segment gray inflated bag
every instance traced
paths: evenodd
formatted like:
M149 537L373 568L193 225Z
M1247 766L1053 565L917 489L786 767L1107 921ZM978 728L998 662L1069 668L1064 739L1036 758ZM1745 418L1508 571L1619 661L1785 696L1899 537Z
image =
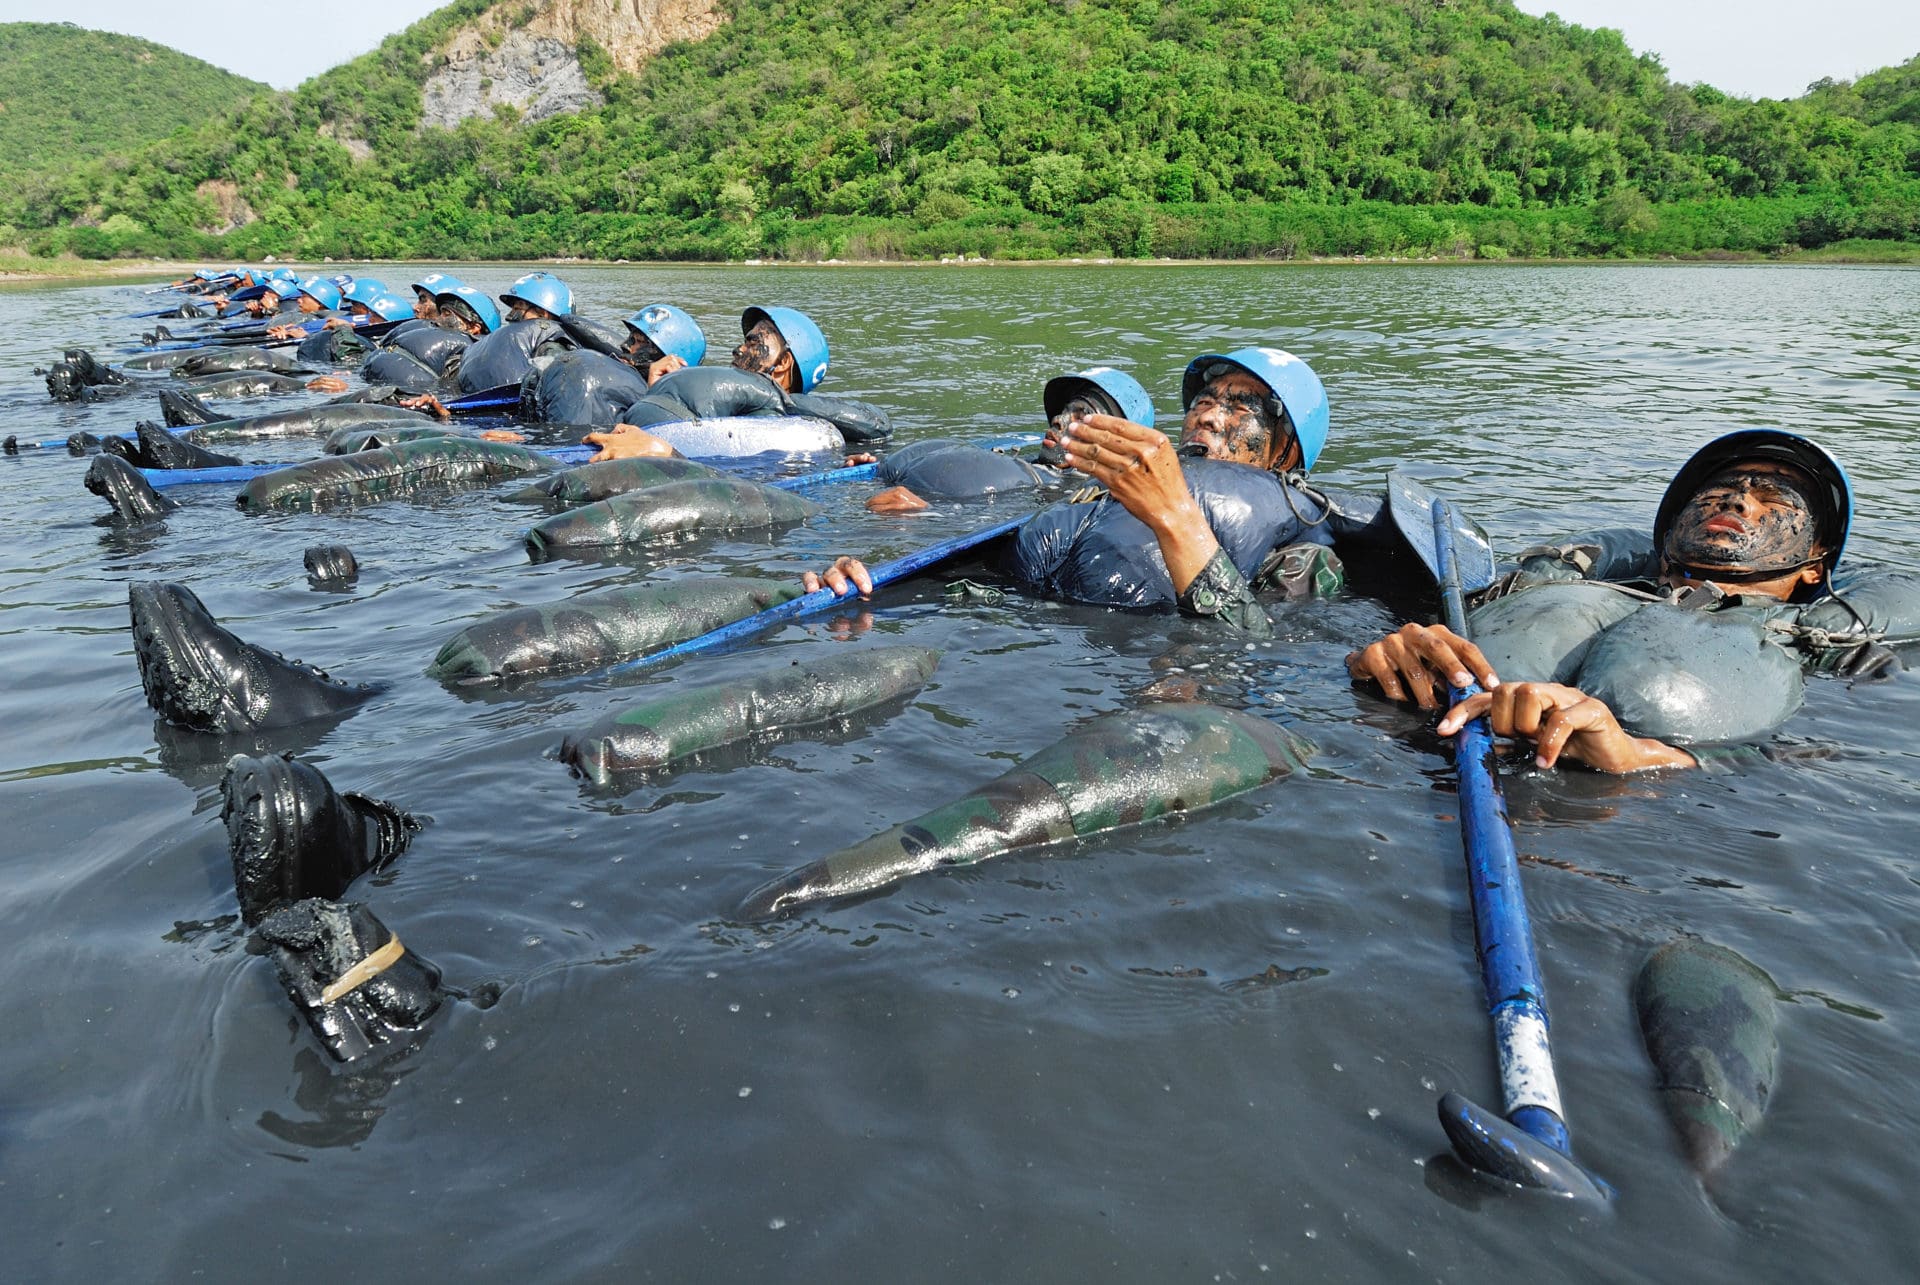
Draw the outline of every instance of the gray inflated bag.
M1628 732L1672 742L1693 743L1731 742L1761 738L1785 721L1802 703L1805 683L1799 659L1768 634L1765 611L1749 608L1698 610L1653 602L1602 632L1588 650L1574 685L1609 705Z
M1590 645L1601 631L1636 612L1645 600L1590 581L1542 584L1479 606L1468 619L1474 640L1503 681L1543 681L1573 683Z

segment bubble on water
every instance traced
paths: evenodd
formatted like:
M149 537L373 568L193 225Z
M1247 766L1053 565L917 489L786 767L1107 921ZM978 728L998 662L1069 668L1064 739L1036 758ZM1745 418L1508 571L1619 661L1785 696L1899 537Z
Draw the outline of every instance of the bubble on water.
M737 1002L728 1003L728 1011L732 1013L738 1013L741 1009L741 1005Z
M708 970L705 975L708 980L717 979L719 975L715 970Z
M787 1219L776 1216L769 1219L768 1224L768 1229L777 1231L784 1229L787 1225Z
M1010 986L1003 988L1002 992L1004 997L1011 999L1019 997L1020 993L1019 989L1015 987Z
M529 947L537 947L541 945L543 941L542 937L538 935L529 935L524 940L523 944Z
M1382 1113L1379 1108L1367 1108L1367 1114L1370 1119L1378 1119Z
M751 1086L742 1086L738 1089L737 1098L744 1099L750 1097L753 1091Z
M498 1039L494 1036L490 1034L483 1039L483 1049L490 1051L495 1050L498 1046Z
M586 904L585 900L576 898L569 901L570 907L577 910L584 909Z
M1420 1082L1423 1089L1428 1092L1432 1092L1436 1090L1436 1084L1431 1077L1426 1076L1422 1076Z
M1306 1229L1303 1233L1306 1238L1310 1240L1317 1239L1318 1234L1316 1229Z

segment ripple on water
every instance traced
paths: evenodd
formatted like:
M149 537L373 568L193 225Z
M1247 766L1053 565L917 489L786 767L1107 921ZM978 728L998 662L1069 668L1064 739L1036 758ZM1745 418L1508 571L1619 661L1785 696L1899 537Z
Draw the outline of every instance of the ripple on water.
M64 451L0 459L0 631L7 636L1 854L2 1181L23 1205L12 1252L23 1275L335 1272L376 1260L397 1273L706 1278L867 1273L933 1279L1298 1275L1313 1280L1528 1274L1565 1280L1720 1269L1725 1279L1827 1271L1813 1248L1844 1236L1862 1274L1907 1268L1884 1211L1910 1186L1915 1124L1902 1102L1916 956L1914 685L1815 682L1786 739L1815 753L1726 775L1627 782L1515 772L1510 789L1579 1154L1622 1187L1622 1209L1606 1223L1448 1188L1435 1176L1437 1092L1496 1096L1447 768L1423 721L1356 696L1339 663L1347 648L1430 606L1428 590L1281 608L1271 646L1207 645L1164 621L1042 603L944 605L936 578L772 636L787 653L907 640L946 653L935 680L913 701L821 736L714 757L613 794L585 790L548 754L566 731L682 674L743 672L751 652L626 680L586 676L483 692L449 692L421 672L447 636L483 614L628 582L729 567L789 575L844 551L891 555L970 528L984 511L950 504L916 520L867 515L855 486L792 531L530 566L519 538L530 514L478 492L322 514L239 515L226 488L197 489L159 526L116 532ZM1644 523L1679 457L1727 427L1798 424L1840 443L1861 493L1858 553L1901 560L1920 547L1920 368L1913 271L1600 265L1570 268L1244 266L1018 270L568 269L586 311L623 316L639 297L672 297L722 340L748 297L801 299L834 337L833 391L885 404L901 437L990 437L1037 427L1040 383L1062 370L1109 362L1138 374L1169 424L1193 354L1277 342L1314 362L1335 415L1320 480L1368 488L1395 462L1457 497L1505 550L1598 523ZM349 718L289 738L336 780L431 818L404 858L352 890L462 989L504 988L496 1006L457 1003L407 1055L351 1075L327 1066L235 925L216 790L225 747L153 726L124 631L128 581L182 579L243 636L387 689ZM1098 713L1129 707L1172 678L1213 699L1272 709L1322 745L1312 772L1197 816L917 879L885 895L760 929L726 922L739 897L768 877L961 795ZM1788 990L1776 1107L1711 1200L1684 1167L1657 1104L1627 995L1644 953L1682 931L1746 953ZM73 340L110 352L126 339L127 288L0 291L0 406L31 436L121 430L154 411L150 393L56 408L27 369ZM350 594L310 590L302 550L344 542L365 568ZM471 267L473 280L503 286L514 269Z

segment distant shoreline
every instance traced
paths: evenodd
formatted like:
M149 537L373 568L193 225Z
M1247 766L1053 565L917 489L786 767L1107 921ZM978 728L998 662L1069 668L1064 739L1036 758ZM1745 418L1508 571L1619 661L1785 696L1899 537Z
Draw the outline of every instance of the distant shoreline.
M1863 253L1855 245L1836 252L1797 250L1784 255L1742 251L1711 251L1682 256L1483 259L1468 257L1333 256L1329 257L1203 259L1078 257L1030 260L951 257L938 259L712 260L642 260L567 258L480 260L351 260L298 266L316 272L363 266L431 264L510 265L536 263L550 266L633 267L913 268L1154 267L1237 266L1471 266L1491 268L1522 266L1638 266L1668 264L1729 264L1899 266L1920 264L1920 243L1888 241L1885 253ZM42 258L0 253L0 287L67 281L178 279L207 265L170 260Z

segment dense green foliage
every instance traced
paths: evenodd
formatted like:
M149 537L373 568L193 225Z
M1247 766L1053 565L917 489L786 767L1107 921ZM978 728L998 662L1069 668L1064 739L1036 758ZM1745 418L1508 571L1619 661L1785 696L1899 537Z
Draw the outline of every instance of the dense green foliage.
M202 125L213 117L225 115L268 87L150 41L54 23L0 23L0 177L12 178L34 169L138 148L188 125Z
M731 5L734 20L704 41L669 48L635 76L617 76L598 48L582 49L582 63L609 98L605 108L523 125L508 111L449 130L419 129L421 88L447 35L490 5L458 0L363 58L148 151L30 184L4 213L40 252L484 258L581 254L609 258L1171 255L1175 256L1655 254L1812 247L1847 239L1920 239L1920 58L1849 84L1822 82L1800 99L1751 101L1670 83L1655 58L1633 56L1618 35L1524 15L1503 0L793 0Z

